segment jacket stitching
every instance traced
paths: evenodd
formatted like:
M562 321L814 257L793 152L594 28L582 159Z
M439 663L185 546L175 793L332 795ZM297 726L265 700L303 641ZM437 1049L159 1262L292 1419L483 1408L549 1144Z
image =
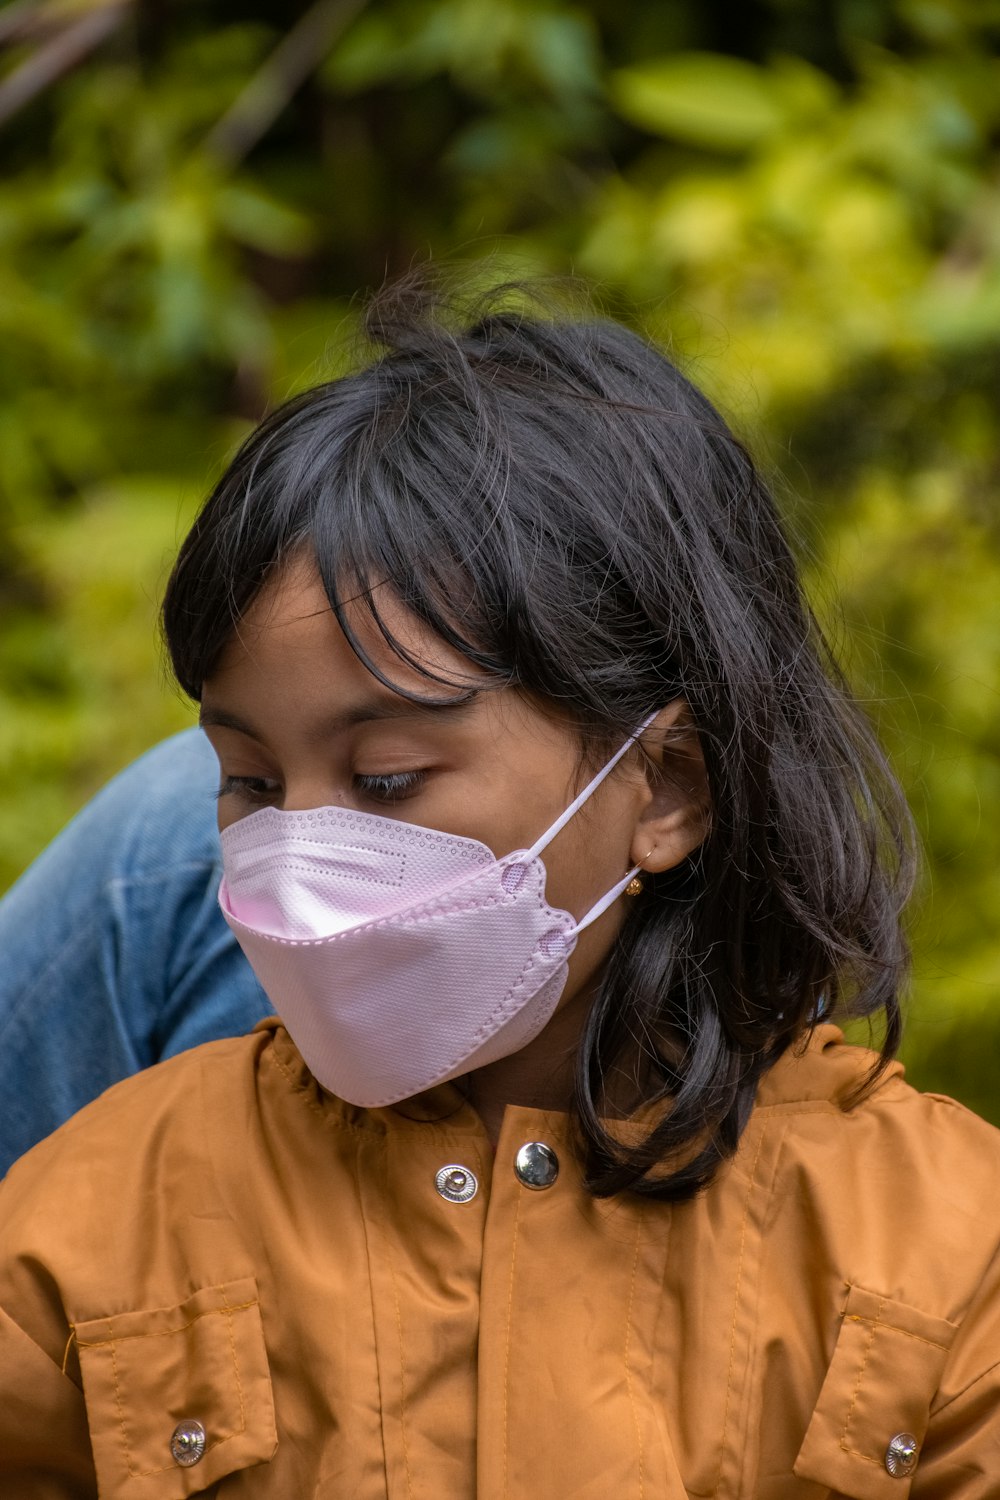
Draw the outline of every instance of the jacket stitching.
M136 1338L161 1337L166 1333L182 1332L210 1313L206 1311L179 1328L150 1334L126 1335L116 1338L77 1344L81 1348L95 1348L110 1347L115 1400L127 1472L130 1478L149 1477L172 1470L172 1465L165 1465L145 1470L135 1467L126 1425L116 1349L117 1343ZM232 1324L232 1314L257 1305L255 1301L233 1308L226 1307L212 1310L215 1314L224 1312L227 1317L231 1355L233 1359L234 1375L240 1398L241 1428L214 1439L211 1446L213 1451L245 1431L245 1404Z
M864 1357L856 1379L851 1400L840 1439L840 1447L846 1452L863 1457L867 1455L859 1454L849 1446L848 1435L864 1375L867 1368L886 1298L880 1298L875 1318L871 1323L871 1328L865 1349Z
M121 1435L121 1439L127 1470L130 1476L134 1474L126 1426L120 1386L115 1341L110 1339L112 1368L115 1400Z
M735 1361L736 1326L738 1318L746 1238L751 1199L755 1185L756 1171L766 1133L766 1122L763 1122L749 1175L742 1215L732 1318L730 1326L730 1350L727 1374L727 1383L720 1448L719 1466L713 1492L717 1492L721 1481L725 1454Z
M507 1323L506 1336L504 1382L503 1421L503 1472L501 1493L505 1500L508 1494L509 1411L510 1371L510 1355L516 1258L520 1219L521 1193L516 1195L514 1223L512 1229L510 1271L508 1290Z
M834 1098L811 1101L784 1101L778 1100L768 1103L760 1103L755 1106L755 1112L759 1114L781 1113L790 1115L827 1113L851 1121L856 1115L858 1106L847 1110ZM907 1094L891 1094L887 1092L896 1079L888 1079L878 1086L876 1091L861 1102L866 1107L896 1107L905 1106L912 1102ZM959 1109L971 1113L956 1101L948 1101L941 1096L921 1094L922 1099L941 1099L941 1102L951 1102Z
M323 1108L321 1104L309 1096L308 1084L296 1077L293 1073L271 1048L264 1055L269 1063L280 1073L293 1093L307 1109L314 1113L326 1128L343 1131L364 1138L374 1135L383 1137L384 1133L357 1125L350 1124Z
M400 1430L406 1480L407 1495L412 1497L412 1479L407 1432L407 1379L399 1291L391 1253L387 1257L393 1293L395 1317L399 1350L400 1389Z
M131 1334L119 1334L103 1340L81 1340L77 1336L77 1346L81 1349L101 1348L132 1340L167 1337L185 1331L204 1318L225 1312L230 1314L243 1311L259 1305L255 1299L233 1307L226 1306L219 1308L206 1309L203 1313L197 1314L186 1323L165 1329Z
M327 1125L334 1128L349 1128L339 1121L333 1118L319 1106L317 1102L307 1096L307 1089L290 1071L271 1049L266 1054L268 1060L271 1064L283 1077L294 1093L298 1095L305 1107L315 1114Z
M309 1084L301 1081L271 1049L263 1054L266 1061L280 1073L292 1092L306 1108L316 1115L325 1128L342 1131L350 1135L364 1139L374 1139L385 1140L386 1131L373 1126L347 1122L309 1096ZM458 1144L468 1146L471 1132L463 1131L447 1132L447 1139L453 1140ZM448 1116L441 1120L423 1121L406 1121L406 1123L421 1124L428 1123L440 1125L446 1123Z
M949 1352L949 1346L902 1328L896 1324L877 1318L878 1326L888 1331L923 1343L945 1353ZM857 1314L849 1314L845 1316L845 1321L859 1322L868 1322L873 1321L863 1315Z
M230 1308L223 1289L228 1336L240 1406L240 1425L238 1431L241 1435L246 1429L246 1406L235 1341L233 1322L233 1313L240 1309Z
M640 1420L635 1399L630 1362L630 1347L634 1299L643 1215L643 1208L641 1204L636 1219L636 1235L627 1306L624 1354L624 1362L627 1391L636 1435L639 1485L639 1500L644 1500L645 1490L644 1450Z

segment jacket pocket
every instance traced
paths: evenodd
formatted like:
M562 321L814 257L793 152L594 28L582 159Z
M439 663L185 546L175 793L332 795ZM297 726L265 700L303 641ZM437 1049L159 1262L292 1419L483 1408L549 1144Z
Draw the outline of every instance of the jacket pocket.
M849 1290L841 1327L823 1386L794 1467L796 1477L814 1481L855 1500L906 1500L914 1472L892 1474L885 1464L890 1443L897 1436L910 1434L920 1449L929 1423L930 1409L957 1325L853 1285Z
M250 1278L203 1288L176 1306L120 1314L75 1325L100 1500L178 1500L200 1493L227 1475L271 1458L277 1444L272 1392L255 1280ZM172 1445L188 1462L179 1462L172 1450Z

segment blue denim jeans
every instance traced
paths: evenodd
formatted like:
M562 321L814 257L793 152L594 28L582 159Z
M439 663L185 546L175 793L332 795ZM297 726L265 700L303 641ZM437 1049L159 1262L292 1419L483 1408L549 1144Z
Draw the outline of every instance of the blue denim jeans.
M247 1031L271 1008L218 910L216 895L221 871L215 816L216 759L201 731L191 730L165 741L112 780L48 847L0 903L0 1173L25 1150L117 1080L198 1043Z

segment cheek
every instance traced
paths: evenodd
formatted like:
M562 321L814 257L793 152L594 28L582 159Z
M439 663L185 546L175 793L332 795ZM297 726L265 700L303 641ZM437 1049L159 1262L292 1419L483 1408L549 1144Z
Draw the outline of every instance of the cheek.
M617 884L627 871L631 844L631 823L624 819L590 817L584 821L581 809L581 827L576 831L570 823L553 845L553 858L546 861L549 872L546 888L550 903L569 911L580 920L603 895ZM569 962L567 981L558 1009L562 1009L573 1001L582 1002L593 991L628 912L628 898L622 894L608 909L580 934Z
M627 916L625 898L621 898L606 912L579 936L577 945L569 961L567 981L557 1009L561 1009L569 1002L594 989L604 968L618 933Z
M546 892L550 904L564 908L579 920L627 871L633 825L615 807L608 807L607 802L617 803L618 798L606 799L601 809L584 807L541 855L547 871ZM580 945L585 941L586 932L580 936Z

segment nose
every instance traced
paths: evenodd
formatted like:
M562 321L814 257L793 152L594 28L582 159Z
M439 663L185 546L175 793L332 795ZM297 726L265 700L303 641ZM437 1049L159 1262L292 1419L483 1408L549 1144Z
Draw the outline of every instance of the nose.
M325 768L308 769L288 771L283 779L283 790L279 804L283 811L309 811L322 807L344 807L353 809L355 801L351 794L351 788Z

